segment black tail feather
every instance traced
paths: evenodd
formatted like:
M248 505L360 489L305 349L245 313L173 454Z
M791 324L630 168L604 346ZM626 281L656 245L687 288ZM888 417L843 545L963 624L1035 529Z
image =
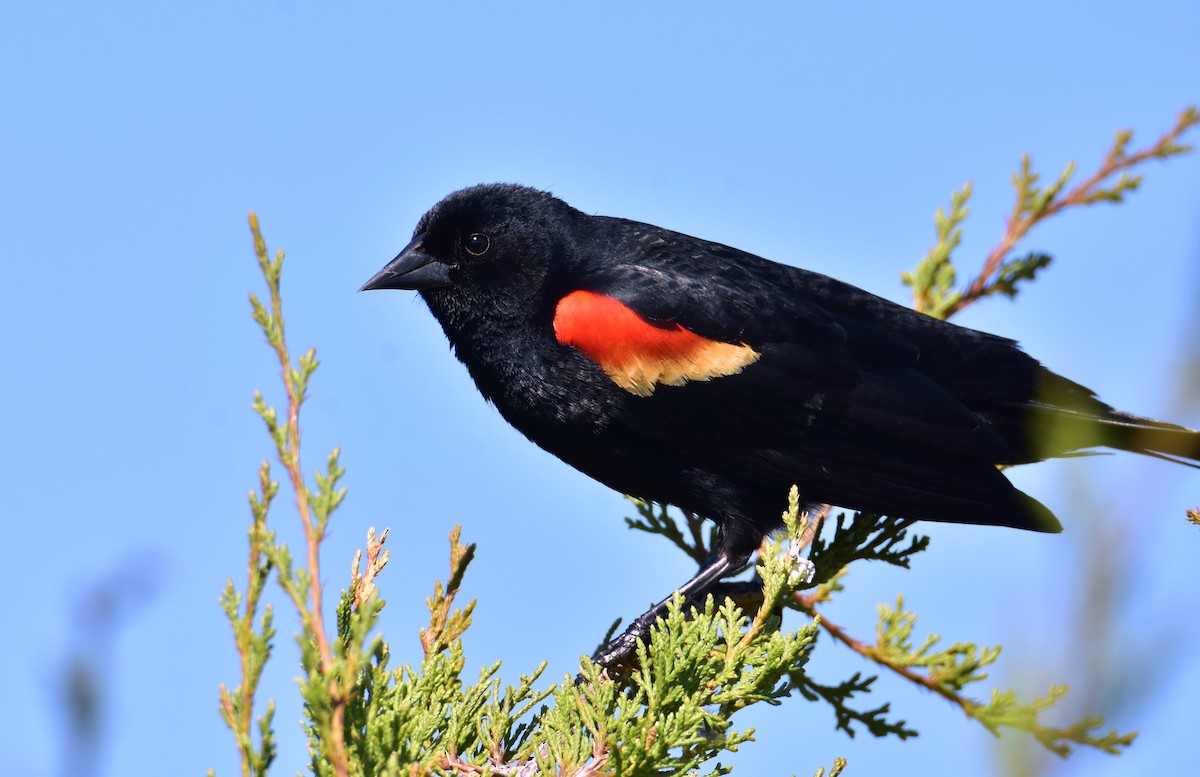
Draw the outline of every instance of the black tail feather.
M1109 418L1102 420L1105 425L1116 430L1121 444L1110 446L1200 469L1200 431L1181 426L1113 410Z
M1102 446L1136 453L1200 469L1200 431L1186 427L1131 414L1097 403L1099 407L1080 411L1059 406L1035 405L1033 410L1046 421L1040 426L1051 449L1044 452L1050 455L1061 455L1091 447Z

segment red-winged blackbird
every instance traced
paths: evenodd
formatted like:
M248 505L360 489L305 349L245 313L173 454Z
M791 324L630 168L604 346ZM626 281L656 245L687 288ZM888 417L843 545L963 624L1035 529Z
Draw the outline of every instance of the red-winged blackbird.
M1096 446L1195 460L1200 454L1200 432L1116 411L1089 390L1042 367L1010 340L942 322L823 275L780 264L719 244L629 220L587 215L544 192L516 185L481 185L450 194L420 219L410 245L361 288L418 289L482 393L512 425L543 449L616 490L710 517L719 526L718 554L679 590L696 597L744 564L766 534L779 526L788 490L795 483L805 504L829 504L897 517L1056 531L1061 525L1043 505L1014 488L995 465L1031 462ZM662 607L636 620L629 631L596 654L603 663L620 662Z

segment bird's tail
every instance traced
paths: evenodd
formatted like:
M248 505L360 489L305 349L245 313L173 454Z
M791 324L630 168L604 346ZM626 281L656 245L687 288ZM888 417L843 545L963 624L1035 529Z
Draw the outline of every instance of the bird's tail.
M1119 411L1097 401L1092 407L1078 409L1054 405L1035 404L1032 408L1038 419L1040 445L1047 446L1046 455L1063 455L1098 446L1102 446L1136 453L1175 462L1200 470L1200 431L1182 426Z
M1116 443L1109 443L1110 447L1173 461L1192 467L1200 469L1200 431L1161 421L1112 410L1102 423L1116 439Z

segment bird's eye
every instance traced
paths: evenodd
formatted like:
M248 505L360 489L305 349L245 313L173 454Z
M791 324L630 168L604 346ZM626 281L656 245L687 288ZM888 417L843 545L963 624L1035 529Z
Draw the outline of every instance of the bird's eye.
M490 248L490 239L487 234L479 233L473 233L466 238L464 245L467 252L475 256L481 256Z

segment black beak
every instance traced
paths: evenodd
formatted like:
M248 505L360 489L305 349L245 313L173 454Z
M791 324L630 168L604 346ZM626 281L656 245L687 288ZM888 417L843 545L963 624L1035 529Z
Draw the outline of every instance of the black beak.
M391 289L420 290L452 286L449 274L450 266L423 252L423 235L418 235L402 252L362 286L360 290Z

